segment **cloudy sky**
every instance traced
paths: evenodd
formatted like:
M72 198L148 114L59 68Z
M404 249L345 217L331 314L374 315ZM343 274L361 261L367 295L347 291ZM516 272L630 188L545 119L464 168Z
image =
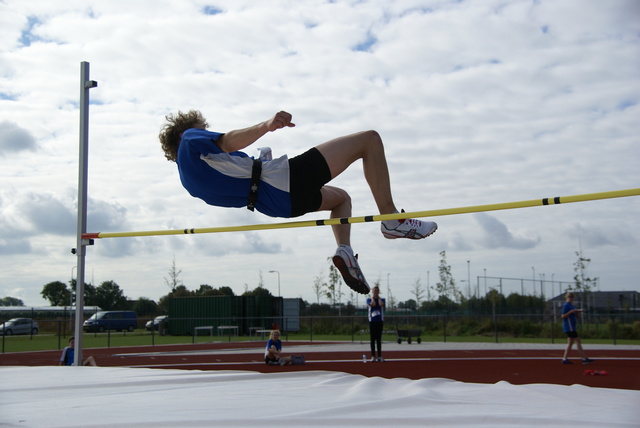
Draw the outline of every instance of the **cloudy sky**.
M334 137L366 129L377 129L385 142L396 204L407 212L524 200L640 187L640 3L633 0L488 0L326 1L170 0L100 1L0 0L0 296L20 297L28 305L46 304L39 294L44 284L57 280L68 282L74 273L78 167L80 63L88 60L97 88L91 90L89 169L89 231L98 232L225 226L284 221L241 209L217 209L189 196L181 186L175 165L165 160L156 137L167 112L197 108L208 118L212 130L223 132L261 122L279 110L291 111L297 126L267 135L254 147L271 146L275 155L294 155ZM545 294L551 294L551 280L571 281L577 250L591 259L588 276L600 278L600 290L640 289L639 197L441 217L437 234L423 241L385 240L377 223L353 225L353 243L368 281L388 285L397 300L408 300L417 281L425 288L438 282L439 253L444 250L458 286L468 293L468 281L484 295L484 276L545 280ZM113 279L129 298L158 298L170 291L165 282L174 259L187 288L231 286L237 294L262 283L277 295L279 271L281 295L315 301L312 285L316 276L326 278L335 244L329 227L239 233L99 240L87 250L87 280L96 284ZM332 183L351 192L355 215L378 214L358 163ZM503 281L504 293L534 290L532 282ZM302 219L326 218L328 213L315 213ZM499 283L489 277L487 288Z

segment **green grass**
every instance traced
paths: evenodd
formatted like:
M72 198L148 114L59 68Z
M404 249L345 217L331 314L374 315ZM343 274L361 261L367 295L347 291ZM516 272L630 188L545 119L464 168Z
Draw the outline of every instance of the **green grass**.
M191 344L194 339L190 336L164 336L152 335L145 331L137 331L132 333L112 332L110 336L105 333L94 334L90 333L83 335L83 348L95 348L181 344ZM60 350L66 346L70 335L64 337L48 334L42 334L31 337L27 336L14 336L0 337L0 346L3 353L35 351ZM339 335L321 334L313 335L313 341L338 341L360 343L368 343L369 338L367 333L361 335L359 331L353 335ZM466 343L478 342L483 343L495 343L495 336L447 336L446 341L453 343L457 342ZM500 336L499 343L531 343L552 344L551 338L517 338ZM310 341L309 334L292 333L286 334L282 339L292 341ZM231 342L244 342L261 343L265 341L260 337L238 336L240 337L231 337ZM432 342L441 343L445 340L442 335L421 335L422 342ZM584 339L585 344L613 344L612 339ZM617 340L616 343L620 345L640 345L640 340ZM202 335L196 338L195 343L209 343L210 336ZM382 339L387 342L396 342L396 335L385 334ZM214 342L229 342L229 336L220 337L214 336ZM554 344L564 344L566 340L564 336L555 338ZM405 337L402 343L406 343ZM414 344L416 338L412 338Z

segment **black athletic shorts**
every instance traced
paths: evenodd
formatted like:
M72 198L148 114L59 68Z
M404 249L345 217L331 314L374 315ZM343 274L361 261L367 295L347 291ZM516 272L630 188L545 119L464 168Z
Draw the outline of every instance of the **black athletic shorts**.
M570 332L565 332L567 337L570 338L578 338L578 334L577 331L568 331Z
M290 177L290 197L292 208L291 217L297 217L310 212L315 212L320 208L322 201L322 197L320 189L331 180L331 175L329 167L325 159L322 155L316 148L313 148L302 154L289 159Z

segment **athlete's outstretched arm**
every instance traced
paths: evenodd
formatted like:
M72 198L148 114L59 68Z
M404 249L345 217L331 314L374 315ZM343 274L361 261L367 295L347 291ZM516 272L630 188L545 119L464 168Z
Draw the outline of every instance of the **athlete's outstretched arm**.
M256 141L267 133L286 127L295 127L295 124L291 122L292 115L284 111L280 111L267 121L258 124L250 127L227 132L216 141L221 150L228 153L244 149Z

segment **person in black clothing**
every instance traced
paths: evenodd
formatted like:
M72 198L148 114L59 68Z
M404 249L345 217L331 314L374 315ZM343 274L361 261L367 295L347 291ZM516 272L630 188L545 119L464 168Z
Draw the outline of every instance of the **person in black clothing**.
M382 333L383 331L384 319L385 299L379 296L380 291L378 286L374 286L372 290L372 297L367 299L370 336L370 343L372 358L371 362L384 362L381 353Z

